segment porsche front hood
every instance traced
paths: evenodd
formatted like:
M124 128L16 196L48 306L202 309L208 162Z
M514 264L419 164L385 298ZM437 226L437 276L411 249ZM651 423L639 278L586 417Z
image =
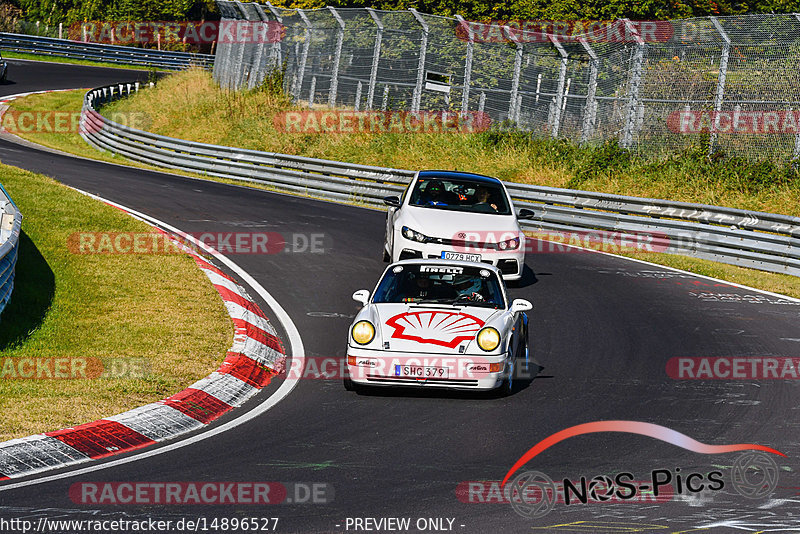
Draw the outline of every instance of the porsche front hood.
M472 342L480 329L502 311L490 308L476 307L468 307L452 308L447 306L437 307L432 305L396 304L384 303L375 307L376 328L380 331L382 344L389 346L383 350L406 352L420 352L440 354L459 354L459 346L467 346Z

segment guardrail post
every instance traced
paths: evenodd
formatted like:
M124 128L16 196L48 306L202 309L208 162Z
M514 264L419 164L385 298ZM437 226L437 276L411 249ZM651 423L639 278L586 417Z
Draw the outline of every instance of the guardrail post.
M377 14L372 8L366 8L376 25L376 35L373 50L373 55L370 74L370 78L367 97L366 110L372 110L375 90L377 82L378 66L381 52L383 31L384 27Z
M312 34L312 26L310 21L305 13L302 9L297 9L297 11L303 21L306 28L304 34L304 40L299 67L294 89L292 93L296 100L299 100L303 83L304 76Z
M334 61L331 78L329 96L329 106L334 107L336 101L341 54L343 44L345 25L343 20L334 7L328 5L328 8L335 19L339 26L337 34L336 47L334 55Z
M413 15L422 28L421 42L420 46L417 79L412 101L412 112L417 112L420 110L423 86L425 75L425 71L427 48L429 29L428 25L415 8L408 9Z
M643 67L646 48L646 44L633 25L630 20L624 18L626 27L632 36L634 36L637 44L632 61L631 75L630 77L626 110L620 143L621 147L627 149L631 148L633 144L633 136L636 125L636 119L637 109L639 105L639 91L643 74Z
M551 34L547 36L559 53L561 57L559 71L559 75L556 92L553 103L552 110L553 114L552 119L551 137L554 138L558 137L561 122L562 112L562 106L565 102L565 83L569 57L567 52L555 36Z
M514 68L512 79L512 83L509 102L508 120L515 122L519 119L516 115L516 106L521 74L521 69L523 54L523 47L522 43L516 42Z
M273 68L281 68L283 62L282 57L281 41L277 38L270 53L270 62L273 64ZM267 0L266 5L277 22L282 25L283 23L283 19L278 10Z
M720 113L723 102L731 42L729 37L716 17L713 16L709 18L720 35L724 42L721 53L719 71L714 101L714 118L712 130L709 139L709 156L714 153L717 136L717 132L719 128Z
M467 32L468 39L467 43L465 63L464 74L464 80L462 94L462 104L461 108L462 114L466 114L469 109L469 98L474 48L474 40L470 25L461 15L455 15L455 16L459 23Z
M590 57L590 61L589 65L590 69L586 103L585 105L580 143L586 143L593 136L596 124L596 118L597 106L596 97L597 81L599 66L599 58L585 38L580 38L579 41Z

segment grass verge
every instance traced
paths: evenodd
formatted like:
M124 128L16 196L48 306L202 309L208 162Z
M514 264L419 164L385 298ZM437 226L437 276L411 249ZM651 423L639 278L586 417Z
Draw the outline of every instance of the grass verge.
M276 89L280 81L268 79L264 86L247 92L229 92L216 87L209 73L196 69L170 75L153 88L106 107L103 112L143 112L150 118L148 130L164 135L202 142L398 168L434 168L467 170L518 182L620 194L703 203L800 216L800 177L796 170L765 163L752 163L733 157L707 158L703 148L689 150L658 161L641 161L613 144L579 147L565 141L536 139L524 134L492 131L472 134L340 134L330 135L285 133L277 130L272 120L275 113L296 108ZM660 254L632 254L637 258L800 298L800 278L767 273L692 258ZM77 134L34 134L22 134L29 140L87 157L147 168L155 168L91 149ZM28 97L14 102L13 107L22 110L80 110L82 93L55 93Z
M150 227L111 207L80 194L44 176L2 164L2 183L24 214L14 293L0 320L0 407L4 415L0 427L0 440L68 427L114 414L167 397L218 368L230 343L233 328L220 297L192 259L184 255L126 255L74 254L67 247L69 236L76 232L150 232ZM35 379L18 377L20 370L31 371L22 360L46 361L58 358L78 363L88 361L90 370L98 360L106 371L97 379Z

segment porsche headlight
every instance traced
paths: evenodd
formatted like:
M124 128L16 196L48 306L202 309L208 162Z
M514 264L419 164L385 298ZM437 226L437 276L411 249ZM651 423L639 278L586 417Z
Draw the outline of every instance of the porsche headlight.
M487 327L480 330L477 336L477 343L481 349L488 352L494 350L499 346L501 338L499 333L494 327Z
M424 243L428 241L428 237L406 226L402 226L402 234L406 239L419 242Z
M375 330L373 325L369 321L363 320L358 322L352 327L351 334L354 341L359 344L364 345L372 341L375 335Z

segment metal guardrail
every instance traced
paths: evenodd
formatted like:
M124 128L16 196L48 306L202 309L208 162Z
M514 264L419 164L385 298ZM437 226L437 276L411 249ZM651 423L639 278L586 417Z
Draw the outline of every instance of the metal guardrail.
M17 260L19 244L19 238L21 230L22 215L20 211L2 186L0 188L0 313L4 310L11 297L14 285L15 266Z
M580 232L573 240L597 231L649 236L656 250L674 254L687 255L751 268L800 276L800 218L707 205L588 192L516 183L505 183L516 206L534 210L535 217L522 221L524 229L563 232ZM103 117L97 110L101 105L139 90L139 84L127 83L96 88L85 94L81 123L81 136L91 145L144 163L229 179L266 184L281 190L335 200L382 206L383 197L401 193L414 175L413 171L352 164L348 163L199 143L164 136L120 125Z
M201 54L173 51L164 51L114 45L109 45L10 33L0 33L0 49L10 51L68 58L152 67L175 70L183 69L193 65L210 68L214 65L214 55Z

